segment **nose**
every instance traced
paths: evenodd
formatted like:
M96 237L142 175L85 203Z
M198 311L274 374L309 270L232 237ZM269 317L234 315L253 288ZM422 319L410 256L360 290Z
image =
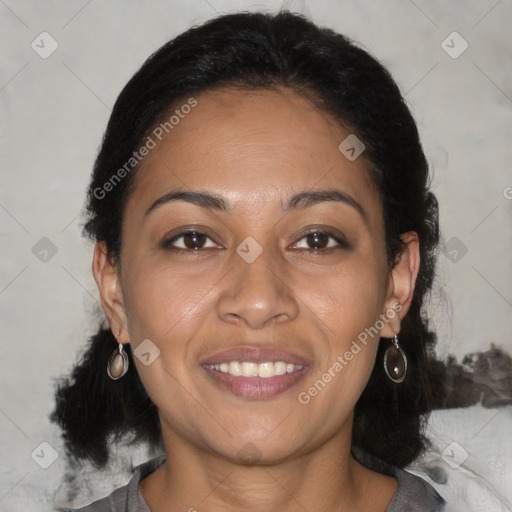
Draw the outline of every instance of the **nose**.
M286 273L282 266L278 265L276 258L271 258L270 251L264 251L253 263L248 263L236 254L233 269L223 281L224 286L217 303L217 313L222 320L233 324L243 324L252 329L261 329L272 323L283 322L293 320L298 315L299 305Z

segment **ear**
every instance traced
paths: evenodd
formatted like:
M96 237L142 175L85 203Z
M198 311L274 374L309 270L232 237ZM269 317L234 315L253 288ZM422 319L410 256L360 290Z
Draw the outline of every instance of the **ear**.
M390 273L388 284L388 291L383 313L388 318L387 322L381 331L381 336L388 338L393 338L395 334L399 334L401 327L401 321L405 316L409 309L413 296L420 263L419 242L417 232L409 231L400 236L405 245L402 253Z
M127 319L120 276L117 269L108 256L107 248L105 242L96 242L94 249L94 255L92 267L93 274L100 293L102 306L113 334L120 343L129 343L129 339L127 325Z

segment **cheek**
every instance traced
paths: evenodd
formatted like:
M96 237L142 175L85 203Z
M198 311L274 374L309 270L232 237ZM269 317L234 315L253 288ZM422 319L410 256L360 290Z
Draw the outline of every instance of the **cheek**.
M215 282L211 277L186 274L156 263L146 264L136 266L134 264L124 280L125 302L131 346L138 372L145 388L158 407L164 409L169 403L178 404L185 411L188 397L187 393L183 393L183 386L188 387L191 367L189 354L193 346L194 335L198 332L212 308L211 297L207 294ZM143 358L137 355L146 350L148 338L153 345L148 345L151 353L150 364L146 364ZM157 354L157 358L153 358L153 352Z
M189 339L204 319L209 300L208 293L215 282L214 277L211 273L196 273L177 271L162 263L153 261L147 260L131 265L123 280L123 287L128 324L132 347L136 347L140 341L149 338L164 351L175 351L184 349L184 343L176 341Z
M366 263L361 259L336 270L318 280L305 281L304 285L308 289L303 294L308 299L308 306L322 321L334 344L341 348L349 341L355 338L360 332L374 324L380 313L384 303L385 295L384 281L378 266Z
M316 370L303 389L310 398L321 394L322 398L316 399L316 407L330 409L332 417L336 417L335 409L341 416L355 403L362 392L372 371L378 344L381 323L378 323L384 302L383 280L380 274L379 267L366 264L362 261L345 267L320 283L310 284L307 308L314 312L324 337L319 343L325 344Z

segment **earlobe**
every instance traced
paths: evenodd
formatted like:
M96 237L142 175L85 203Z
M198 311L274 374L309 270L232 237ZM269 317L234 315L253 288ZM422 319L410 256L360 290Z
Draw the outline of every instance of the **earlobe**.
M390 273L389 290L388 296L385 302L385 308L384 313L389 320L381 332L381 336L391 338L400 332L401 325L401 321L409 310L413 298L416 281L419 270L420 263L419 240L416 232L411 231L401 235L401 238L404 243L404 249L395 265Z
M106 243L102 241L95 244L93 261L92 266L93 275L99 290L102 306L109 323L112 332L116 338L121 339L121 334L124 333L122 337L123 342L129 342L125 309L123 296L119 273L113 262L109 259Z

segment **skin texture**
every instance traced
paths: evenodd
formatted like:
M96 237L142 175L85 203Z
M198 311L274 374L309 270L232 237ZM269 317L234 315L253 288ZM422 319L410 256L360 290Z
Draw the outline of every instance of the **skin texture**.
M363 468L350 455L353 409L371 374L378 343L377 335L305 406L298 401L297 394L308 389L350 346L354 339L393 307L402 309L382 328L381 335L389 338L400 331L400 322L410 305L419 264L418 239L414 232L404 234L405 250L393 269L387 268L382 210L364 155L350 162L337 148L351 132L289 89L270 91L213 90L197 97L198 104L145 159L137 174L124 212L120 269L110 262L104 243L96 243L93 270L113 333L133 350L147 338L160 349L160 355L149 367L134 359L145 387L159 410L168 463L141 482L141 491L152 511L199 509L213 511L385 510L396 489L396 480ZM243 345L284 349L308 359L312 364L300 382L282 394L262 400L244 399L216 386L199 362L222 350ZM355 199L364 209L364 218L355 207L333 200L286 212L281 207L295 193L336 188ZM222 196L230 207L225 212L181 201L166 202L146 213L156 199L174 190L208 192ZM207 232L202 251L174 252L161 243L191 226ZM314 255L315 241L305 236L310 228L321 228L345 238L349 247L342 247L332 238L319 239L329 252ZM250 235L264 250L254 262L248 264L235 250ZM242 464L239 454L252 443L260 458L256 464ZM184 237L174 243L184 248Z

